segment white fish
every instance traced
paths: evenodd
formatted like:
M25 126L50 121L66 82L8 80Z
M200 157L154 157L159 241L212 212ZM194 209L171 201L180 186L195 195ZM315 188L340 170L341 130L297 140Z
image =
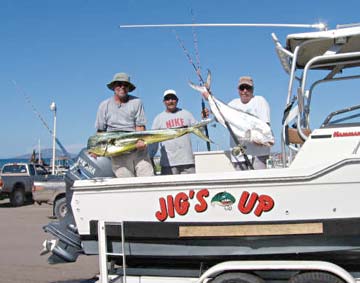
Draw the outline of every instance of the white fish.
M248 141L267 146L272 146L274 143L274 137L271 129L269 125L254 115L231 107L221 101L217 99L210 93L208 100L209 105L211 110L217 121L226 128L225 119L233 132L239 139ZM209 72L207 81L206 86L199 86L194 84L190 82L189 85L194 89L202 93L208 91L210 83L210 72Z

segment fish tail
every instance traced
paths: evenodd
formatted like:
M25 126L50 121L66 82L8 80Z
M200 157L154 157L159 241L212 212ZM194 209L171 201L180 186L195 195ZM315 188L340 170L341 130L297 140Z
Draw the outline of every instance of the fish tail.
M192 132L199 137L208 142L213 142L203 133L202 128L212 121L211 119L206 119L197 124L192 127L191 128L191 132Z
M208 70L207 77L205 85L208 90L210 89L211 83L211 74L210 70Z
M204 86L197 85L190 81L189 82L189 86L195 90L201 93L206 91L206 87Z
M204 140L208 142L213 142L198 128L194 128L193 131L193 133Z

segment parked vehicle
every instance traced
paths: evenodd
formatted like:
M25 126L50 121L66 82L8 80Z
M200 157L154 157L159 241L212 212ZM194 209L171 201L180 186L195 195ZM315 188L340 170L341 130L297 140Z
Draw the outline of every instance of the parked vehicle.
M35 180L32 189L32 193L33 199L36 203L40 204L44 203L48 204L53 205L53 215L59 219L64 218L67 212L66 197L66 190L65 175L56 175L54 176L50 175L46 178L41 180Z
M50 174L45 167L39 164L29 163L8 163L2 166L0 181L0 194L4 197L9 197L12 206L20 206L24 204L26 200L32 200L32 186L35 179L41 180L46 178Z

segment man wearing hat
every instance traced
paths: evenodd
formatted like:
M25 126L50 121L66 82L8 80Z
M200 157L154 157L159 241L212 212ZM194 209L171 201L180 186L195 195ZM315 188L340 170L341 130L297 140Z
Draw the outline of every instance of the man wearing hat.
M109 131L122 131L126 132L139 131L145 131L146 119L142 102L138 97L128 94L128 92L132 92L136 87L130 81L130 77L125 73L118 73L114 75L112 82L107 84L107 87L114 92L114 95L100 103L96 118L95 126L98 132ZM136 145L136 150L116 157L112 157L112 166L114 173L117 177L146 176L153 176L153 168L150 161L145 143L141 140L139 140Z
M238 87L239 98L232 99L228 105L236 109L241 110L254 115L263 121L270 125L270 108L268 103L264 97L260 96L254 96L254 83L252 77L248 76L243 76L239 78ZM240 140L241 144L246 148L246 153L249 157L254 169L266 169L266 161L269 157L270 153L270 147L257 144L252 142L246 141L242 141ZM232 161L236 169L240 170L244 170L249 169L245 162L243 155L235 156L231 155ZM235 146L235 143L231 137L230 139L230 144L231 148Z
M270 108L268 103L264 97L260 96L254 96L254 83L252 77L248 76L243 76L239 78L237 87L238 89L239 97L232 100L228 105L234 108L254 115L270 125ZM270 147L243 140L239 137L239 142L244 146L246 155L247 154L254 169L266 169L266 161L269 157L270 153ZM239 154L238 156L231 155L231 160L234 166L238 170L245 170L250 169L246 163L243 155ZM230 147L232 148L236 146L235 142L230 136ZM202 95L207 99L209 94L206 92ZM204 116L208 116L209 112L207 109Z
M161 175L183 174L195 173L194 159L190 135L184 135L184 136L152 145L150 152L150 156L154 156L160 145L160 155ZM179 100L175 90L169 89L163 93L163 101L165 108L165 110L156 116L153 122L152 129L156 129L177 128L191 126L197 123L197 121L189 111L177 107L178 101Z

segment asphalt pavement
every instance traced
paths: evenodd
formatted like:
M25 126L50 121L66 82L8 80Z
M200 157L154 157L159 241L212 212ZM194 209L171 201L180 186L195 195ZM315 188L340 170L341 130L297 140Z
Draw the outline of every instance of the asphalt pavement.
M98 260L98 256L79 256L77 262L64 264L51 265L47 263L48 254L40 257L40 252L42 248L42 242L46 239L51 239L51 236L43 231L42 227L51 221L57 221L51 218L51 214L52 207L48 205L29 204L21 207L11 207L8 200L0 200L0 283L18 283L22 282L33 283L56 283L68 283L91 282L95 281L88 279L94 278L99 273Z

